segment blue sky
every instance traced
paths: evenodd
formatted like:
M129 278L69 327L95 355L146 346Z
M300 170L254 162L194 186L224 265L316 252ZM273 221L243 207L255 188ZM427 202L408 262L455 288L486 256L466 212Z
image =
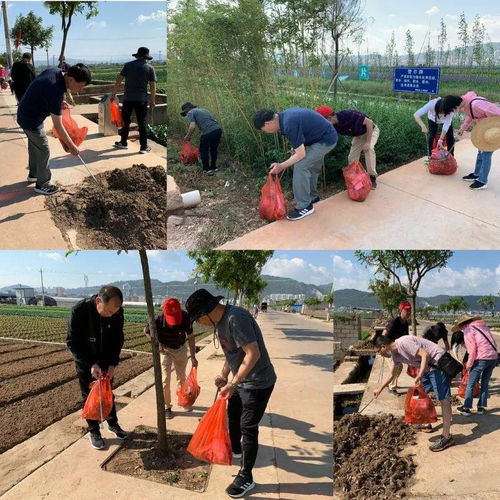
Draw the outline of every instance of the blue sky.
M158 58L160 50L163 57L165 57L166 39L166 1L99 1L99 15L88 20L81 14L74 16L68 37L68 42L65 52L67 57L75 58L88 59L95 61L107 61L128 58L132 59L131 54L135 53L139 46L147 46L154 58ZM43 17L44 26L54 25L53 45L49 50L49 60L52 65L52 56L58 56L62 40L62 32L60 28L60 17L50 15L47 8L43 7L43 2L10 1L8 12L10 27L14 25L16 19L19 14L27 15L32 9L37 16ZM44 50L35 52L35 59L46 61L46 54ZM5 43L3 35L3 19L2 19L0 43L0 51L5 51ZM28 50L28 46L21 49Z
M39 269L43 268L44 286L62 286L66 288L84 286L84 274L88 275L89 285L99 285L113 281L142 279L139 257L136 251L118 255L115 251L84 251L64 257L64 252L54 251L0 251L0 288L19 283L36 287L40 286L40 276ZM288 277L308 283L325 284L332 282L333 267L332 252L310 251L301 252L275 252L274 256L266 265L264 272L273 276ZM148 251L151 277L164 281L185 280L189 278L193 268L193 263L183 251Z
M419 296L432 296L441 294L462 295L475 295L498 294L500 290L500 251L455 251L446 268L440 271L432 271L423 278L419 292ZM353 252L348 251L334 253L334 289L354 288L366 292L369 280L374 276L372 270L365 267L358 262Z

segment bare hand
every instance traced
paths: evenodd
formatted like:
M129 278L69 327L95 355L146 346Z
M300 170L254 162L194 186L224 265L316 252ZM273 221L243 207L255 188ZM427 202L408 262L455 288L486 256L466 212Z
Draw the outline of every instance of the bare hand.
M192 364L193 367L197 367L198 366L198 362L195 356L191 356L191 360Z
M368 152L370 149L370 144L369 142L365 142L365 143L362 148L363 153L364 152Z
M281 173L284 169L280 163L272 163L270 166L270 173L274 175L277 175Z
M98 379L101 375L102 372L101 369L98 364L94 364L91 368L91 375L94 379Z
M70 109L70 107L67 101L63 101L62 104L62 109Z
M150 108L154 108L156 105L155 101L156 100L152 99L150 101Z
M426 135L428 134L428 129L424 126L425 127L421 127L422 132Z
M462 136L463 135L463 131L461 130L460 129L457 133L458 136Z
M110 379L113 379L115 371L115 367L111 365L108 367L107 374Z
M415 378L414 385L417 386L421 385L422 381L422 377L420 376L418 376Z
M220 375L219 375L215 377L215 385L220 388L224 387L227 383L228 382L227 378L224 377Z
M374 394L375 398L379 398L378 397L382 391L382 388L379 388L374 390Z
M69 145L68 147L69 153L70 153L75 156L78 156L80 154L80 150L74 145Z
M220 390L220 394L221 396L225 396L229 399L234 393L236 389L235 388L234 386L230 384L225 384Z

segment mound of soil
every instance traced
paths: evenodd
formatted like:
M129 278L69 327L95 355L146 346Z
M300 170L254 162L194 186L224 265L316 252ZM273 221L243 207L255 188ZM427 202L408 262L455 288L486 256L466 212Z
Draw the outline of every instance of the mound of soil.
M140 164L127 169L118 169L96 175L101 187L89 176L79 185L61 189L59 193L46 199L46 203L56 224L72 247L71 239L68 235L69 230L77 230L77 246L85 248L132 249L146 248L151 249L166 249L166 171L162 166L150 167Z
M451 405L454 406L460 406L463 404L461 399L456 395L452 395L451 398ZM434 393L430 393L429 395L435 406L439 406L440 404L436 397L435 397Z
M333 441L334 451L334 479L335 491L341 498L350 499L368 498L373 499L401 498L405 496L404 490L409 479L414 473L416 467L411 456L399 456L405 446L415 443L414 431L409 425L393 415L381 415L369 416L354 414L345 416L335 424Z
M368 350L372 351L376 349L375 348L373 342L370 340L366 340L364 341L359 343L352 346L352 350Z

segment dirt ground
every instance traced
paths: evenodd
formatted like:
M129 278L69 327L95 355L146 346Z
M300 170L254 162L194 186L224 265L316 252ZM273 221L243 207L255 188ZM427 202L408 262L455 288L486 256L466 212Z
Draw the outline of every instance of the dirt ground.
M0 423L0 454L29 438L51 424L82 407L81 395L74 365L71 355L63 345L59 346L11 342L0 346ZM114 385L117 387L151 367L153 362L149 355L136 355L135 353L123 352L120 364L117 368Z
M334 491L337 498L350 499L393 499L406 497L404 490L416 467L411 456L402 456L401 453L406 446L415 443L414 431L399 418L392 415L383 415L369 416L353 414L344 417L334 423L333 447L334 451Z
M180 433L168 430L168 438L172 453L168 457L161 456L156 448L157 434L156 429L143 426L137 426L120 448L103 467L107 471L133 476L190 490L201 492L205 490L211 466L192 457L186 450L192 435Z
M76 244L81 248L136 249L143 247L149 249L166 249L166 221L165 217L166 195L166 172L162 166L149 168L142 164L122 170L118 169L95 176L102 186L97 185L92 177L88 177L80 184L61 188L57 194L47 198L46 205L50 210L54 221L70 244L69 230L77 230Z

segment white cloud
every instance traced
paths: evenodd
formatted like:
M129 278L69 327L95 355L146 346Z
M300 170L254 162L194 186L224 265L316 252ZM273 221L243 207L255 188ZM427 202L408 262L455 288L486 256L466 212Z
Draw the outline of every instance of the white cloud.
M339 273L351 273L353 270L353 266L354 268L352 261L345 259L338 255L334 255L333 257L334 269L335 274Z
M439 13L439 8L435 6L432 7L432 8L424 12L428 15L432 15L437 13L438 11Z
M185 281L189 279L189 274L188 272L180 271L175 271L161 270L160 272L165 275L168 276L168 281Z
M388 17L397 17L397 15L392 13L391 14L390 13Z
M167 17L167 12L162 10L156 10L158 11L152 13L149 15L144 15L142 14L138 16L137 21L140 24L151 21L166 21Z
M39 256L43 258L49 259L55 261L60 262L64 261L64 257L59 253L53 252L49 253L40 253Z
M99 29L103 29L107 27L107 25L106 21L92 21L86 25L86 29L90 29L94 28Z
M305 261L304 259L298 258L287 259L283 258L273 258L267 262L262 271L262 273L267 275L291 278L306 283L310 283L318 285L328 283L332 281L332 271L323 266L316 266Z

